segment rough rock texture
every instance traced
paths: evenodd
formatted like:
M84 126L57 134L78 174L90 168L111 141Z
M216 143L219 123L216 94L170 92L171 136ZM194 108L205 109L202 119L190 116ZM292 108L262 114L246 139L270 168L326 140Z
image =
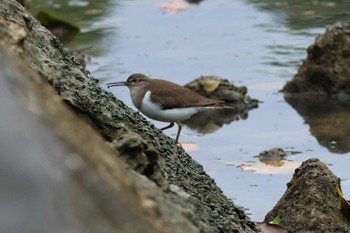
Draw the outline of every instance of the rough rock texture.
M267 161L271 160L272 161L285 159L287 157L287 153L281 148L271 148L273 149L262 151L264 152L259 153L259 155L258 156L260 161Z
M165 198L162 193L151 181L136 173L126 169L125 165L116 155L95 130L71 112L58 96L54 92L38 75L25 65L14 64L14 58L6 56L0 49L0 155L0 171L1 175L0 184L0 232L44 232L79 232L83 233L102 232L138 233L151 232L199 232L197 228L183 215L182 210Z
M287 185L287 190L283 196L272 210L265 216L265 221L272 221L278 214L281 219L281 225L291 233L296 232L347 232L350 228L350 223L342 213L340 203L340 199L336 192L335 186L340 184L339 179L328 169L326 165L321 162L317 159L309 159L303 163L295 172L292 179Z
M310 127L310 131L320 143L331 151L337 153L345 153L350 151L350 130L349 120L350 114L349 110L350 78L350 23L339 23L329 27L323 35L317 37L314 44L308 48L308 56L292 80L287 83L284 87L285 99L303 118Z
M208 75L210 76L202 76L196 79L184 86L199 94L208 98L223 100L227 103L239 107L243 112L243 110L247 111L253 108L258 108L258 101L249 97L247 94L247 87L243 86L242 87L238 87L231 83L226 79L224 79L218 76Z
M311 92L333 94L343 93L350 94L350 65L349 67L350 59L350 23L340 23L328 28L324 34L316 38L315 43L308 48L308 54L307 58L303 63L298 72L291 81L287 82L283 89L283 93L304 93Z
M213 180L204 171L201 165L192 160L190 156L185 153L183 149L175 145L174 141L163 134L139 114L134 112L117 99L110 93L98 86L98 81L90 77L89 73L79 66L71 56L62 48L61 43L44 28L21 6L15 0L3 0L0 6L0 45L12 54L20 58L53 87L67 105L83 118L110 143L122 157L127 162L129 167L143 175L139 180L145 185L141 188L133 187L133 181L129 184L134 191L129 200L136 199L126 204L134 203L133 208L140 208L140 213L145 219L146 224L153 226L156 230L150 228L150 232L257 232L255 225L250 221L241 208L236 206L224 196ZM85 138L75 145L84 153L89 154L88 159L92 166L96 168L104 181L112 187L119 187L119 181L125 178L134 171L121 172L116 164L120 163L120 159L106 156L105 148L91 147L93 140L89 137L91 133L84 127L73 128L68 127L69 123L59 121L52 124L61 124L73 134L66 133L67 140L75 140L74 133L81 132ZM147 193L147 189L153 189L145 198L141 198L143 188Z

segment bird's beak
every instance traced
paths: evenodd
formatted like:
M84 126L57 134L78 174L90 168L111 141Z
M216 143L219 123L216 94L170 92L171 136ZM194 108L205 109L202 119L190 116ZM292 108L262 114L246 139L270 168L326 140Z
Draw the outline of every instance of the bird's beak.
M111 83L107 83L107 87L109 88L115 86L127 86L126 82L113 82Z

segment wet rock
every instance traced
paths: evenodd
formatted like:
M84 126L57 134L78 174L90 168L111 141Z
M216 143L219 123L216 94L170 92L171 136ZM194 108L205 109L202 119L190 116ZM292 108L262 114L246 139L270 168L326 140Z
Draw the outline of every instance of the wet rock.
M258 156L260 161L276 160L280 160L285 158L287 155L287 153L281 148L272 148L272 149L261 152Z
M350 23L338 23L326 29L324 34L316 38L315 43L308 48L308 56L292 80L287 83L283 89L285 100L302 116L304 120L310 127L310 131L320 144L324 146L334 153L345 153L350 151L349 143L350 139L348 118L349 114L350 74L350 68L349 64L350 60Z
M75 142L71 148L78 150L77 154L85 160L97 173L110 189L129 190L130 193L121 193L114 198L129 206L139 218L135 218L136 222L144 221L145 231L137 232L257 232L256 227L245 214L242 208L236 206L226 197L211 178L204 172L203 167L196 162L181 148L176 145L173 140L163 134L138 113L134 112L111 94L100 87L97 80L91 77L88 71L82 68L62 47L61 42L44 28L21 6L15 0L3 0L0 9L0 46L4 48L14 56L19 57L38 75L58 93L61 97L53 96L56 101L62 101L90 126L86 126L74 117L66 121L61 119L69 114L63 111L59 119L52 116L61 112L55 104L50 104L47 96L42 96L43 103L46 107L51 106L52 115L46 118L52 120L52 126L62 126L65 130L56 130L64 133L64 138L69 142ZM144 225L129 221L134 219L121 210L111 205L107 207L112 211L110 215L116 231L124 225L118 223L129 223L136 228ZM113 156L108 151L105 141L110 142L116 150ZM91 232L101 232L90 226L89 218L82 218ZM135 141L129 142L119 140L125 135ZM168 189L171 184L179 187L178 191ZM91 138L97 131L101 136ZM127 155L128 148L132 149L133 153ZM190 194L190 198L184 198L184 193ZM93 187L101 182L89 183ZM131 160L142 158L141 162ZM27 75L22 75L22 80L26 79ZM142 139L136 137L133 133L138 134ZM125 169L128 166L136 170ZM128 161L128 165L124 163L123 159ZM128 228L123 229L128 233ZM98 203L96 206L100 211ZM134 177L129 179L129 175Z
M298 72L291 81L287 82L282 91L285 93L306 93L310 92L317 93L336 94L343 93L350 94L350 68L348 64L350 63L350 23L338 23L330 27L329 27L323 35L317 37L314 44L309 47L307 58L299 69Z
M202 76L185 85L188 88L207 98L223 100L227 103L237 105L242 105L249 109L258 107L258 101L250 98L247 94L247 89L245 86L237 87L226 79L222 79L221 77L209 75L210 76Z
M302 164L295 172L292 179L287 185L287 189L285 193L272 210L265 217L266 222L272 221L278 214L281 219L281 225L291 233L296 232L347 232L350 228L350 223L346 217L341 213L340 199L336 192L336 185L340 185L339 179L329 170L325 164L316 159L310 159L302 163Z
M237 87L227 80L217 76L202 76L185 85L186 87L199 94L208 98L221 100L225 101L227 105L232 108L213 109L209 109L193 115L192 117L182 123L201 134L205 134L212 133L220 129L225 124L229 124L234 121L237 121L241 119L247 119L249 110L258 107L258 101L250 98L247 94L247 87Z

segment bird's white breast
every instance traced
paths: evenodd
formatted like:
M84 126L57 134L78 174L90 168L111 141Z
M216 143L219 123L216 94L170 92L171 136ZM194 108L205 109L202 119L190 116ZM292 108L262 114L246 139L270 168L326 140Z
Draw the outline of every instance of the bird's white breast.
M155 120L166 122L177 122L185 120L189 118L194 114L198 112L201 109L198 107L181 108L177 109L167 109L163 110L158 104L152 102L150 98L151 92L147 91L142 101L142 104L140 109L139 110L145 115Z

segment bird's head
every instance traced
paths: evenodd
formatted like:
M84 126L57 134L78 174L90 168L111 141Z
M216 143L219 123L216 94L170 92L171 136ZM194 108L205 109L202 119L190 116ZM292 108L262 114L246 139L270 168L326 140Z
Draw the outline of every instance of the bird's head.
M136 88L142 87L148 84L150 80L150 78L145 75L139 73L135 73L128 77L127 81L117 82L107 83L107 86L108 88L116 86L126 86L131 90Z

